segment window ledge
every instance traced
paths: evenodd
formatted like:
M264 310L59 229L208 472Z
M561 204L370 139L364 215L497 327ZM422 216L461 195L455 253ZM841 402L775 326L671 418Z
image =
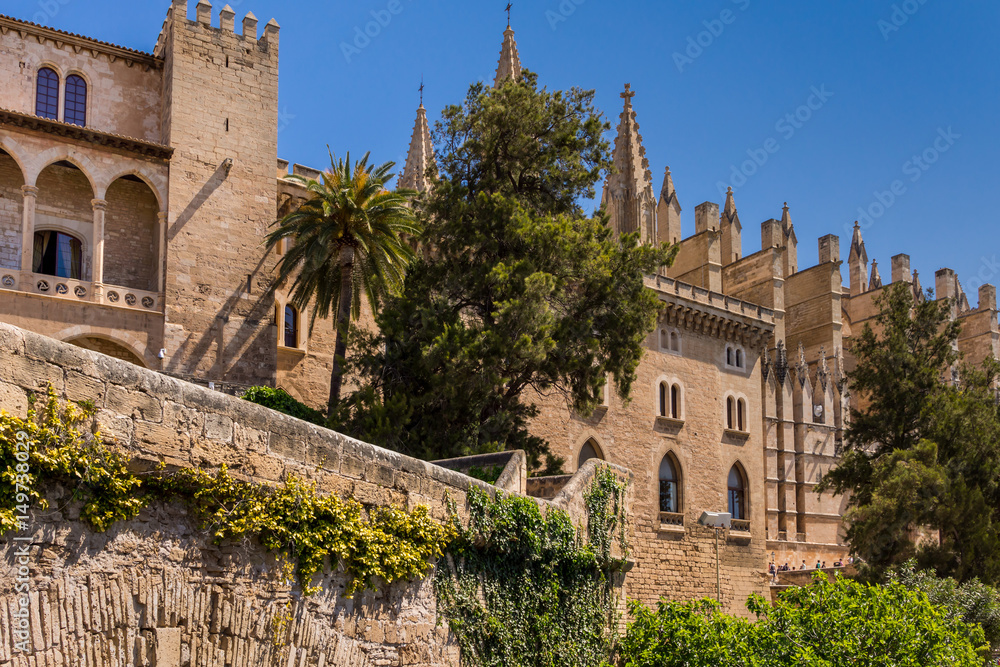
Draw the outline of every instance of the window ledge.
M278 345L278 352L283 355L290 356L301 357L305 356L306 352L303 348L292 348L281 345Z
M657 425L665 426L678 427L682 427L686 422L682 419L677 419L669 417L657 416L656 421Z
M675 533L682 534L686 533L686 529L684 525L684 513L659 512L659 532L664 533Z
M743 431L731 429L726 428L728 429L724 429L724 434L729 437L746 440L750 438L751 434L747 431Z

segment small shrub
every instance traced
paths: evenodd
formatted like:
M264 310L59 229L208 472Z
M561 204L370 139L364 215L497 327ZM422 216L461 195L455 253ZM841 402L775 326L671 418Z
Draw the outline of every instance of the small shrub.
M322 426L326 426L326 420L322 412L314 409L294 398L282 389L262 386L255 386L247 390L240 398L311 423Z

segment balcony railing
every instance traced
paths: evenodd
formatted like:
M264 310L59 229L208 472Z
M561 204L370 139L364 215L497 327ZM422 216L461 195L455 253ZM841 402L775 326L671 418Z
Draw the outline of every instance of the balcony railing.
M163 298L159 293L111 285L98 286L91 282L33 273L23 273L12 270L1 270L0 275L0 289L27 292L78 302L106 304L146 312L163 312Z
M684 528L684 513L663 512L659 512L659 519L661 526L679 527Z
M749 520L731 519L731 531L736 532L742 532L749 533L751 530L751 525Z

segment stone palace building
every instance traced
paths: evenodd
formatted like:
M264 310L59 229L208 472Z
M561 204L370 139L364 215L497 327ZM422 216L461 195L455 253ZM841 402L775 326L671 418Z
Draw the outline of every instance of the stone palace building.
M288 180L289 164L277 156L279 27L273 19L261 28L251 12L236 31L236 14L228 5L215 14L207 0L198 2L190 21L187 0L174 0L152 53L145 53L0 15L0 321L184 379L229 390L253 384L278 385L304 401L321 405L327 393L333 344L332 327L317 326L313 336L306 335L308 316L287 304L285 295L263 299L277 259L262 252L268 225L303 200L304 190ZM680 243L675 266L646 280L664 304L659 325L649 337L632 400L627 406L612 394L590 418L574 414L558 399L537 397L542 411L532 430L550 441L571 472L589 458L602 458L632 470L636 565L627 580L628 594L651 603L661 596L684 598L715 595L715 535L696 523L703 510L730 512L734 517L720 550L724 604L738 610L749 592L765 590L767 562L832 561L847 554L841 527L844 498L815 492L816 482L837 462L848 404L843 380L852 363L844 342L876 315L874 301L889 282L906 282L922 298L921 282L905 254L891 258L891 280L884 282L856 227L848 249L835 234L819 239L819 264L800 268L796 233L788 205L761 224L761 244L745 255L741 220L732 191L723 202L696 205L693 228L682 226L682 207L668 167L658 194L636 119L636 93L626 84L614 148L615 173L604 184L603 201L616 232L639 231L643 242ZM937 298L951 298L953 316L964 323L959 347L974 361L1000 353L995 288L983 286L973 307L953 270L941 269L933 280ZM421 103L400 185L426 190L433 151L425 108ZM522 72L513 29L504 32L496 84ZM534 495L552 497L569 477L528 480ZM315 177L317 171L295 164L290 172Z

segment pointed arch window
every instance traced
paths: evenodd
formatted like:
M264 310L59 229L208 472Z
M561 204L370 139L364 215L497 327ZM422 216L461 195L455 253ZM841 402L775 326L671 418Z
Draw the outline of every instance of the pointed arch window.
M668 452L661 461L659 472L659 507L661 512L679 513L681 509L681 498L680 494L681 488L680 467L674 455Z
M582 466L587 460L594 459L604 459L600 447L594 438L589 438L581 449L578 459L578 467Z
M736 421L737 430L744 432L747 430L746 425L746 402L742 398L736 401L737 420Z
M748 520L747 494L746 490L747 486L745 475L740 465L737 463L731 468L728 478L728 509L733 519L740 520Z
M298 348L298 312L292 305L286 305L284 311L284 346L290 348Z
M39 70L37 76L36 99L36 115L45 118L58 120L59 76L50 68L46 67Z
M80 126L86 126L87 88L87 83L81 76L73 74L66 78L66 83L64 113L64 122Z
M668 386L664 381L659 384L658 396L659 402L658 415L662 417L668 416L668 393L669 391Z
M675 384L671 386L670 393L670 417L677 420L681 419L681 389L679 385Z
M726 427L730 430L734 430L734 424L735 400L732 396L726 398Z
M680 352L680 339L679 335L676 331L672 331L669 335L669 350L673 352Z

